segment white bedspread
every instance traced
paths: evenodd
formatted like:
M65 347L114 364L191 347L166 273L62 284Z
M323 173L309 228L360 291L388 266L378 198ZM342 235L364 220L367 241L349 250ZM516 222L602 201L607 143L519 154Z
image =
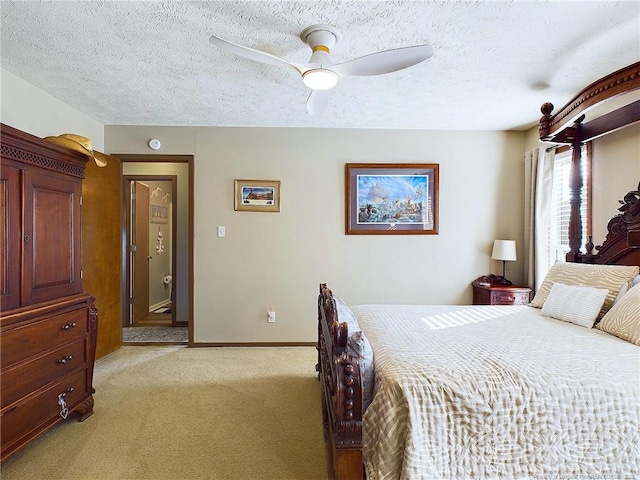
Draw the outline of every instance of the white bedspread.
M604 333L540 316L539 310L530 307L361 305L351 307L373 347L376 376L375 397L363 417L363 452L369 480L404 479L640 479L640 347Z

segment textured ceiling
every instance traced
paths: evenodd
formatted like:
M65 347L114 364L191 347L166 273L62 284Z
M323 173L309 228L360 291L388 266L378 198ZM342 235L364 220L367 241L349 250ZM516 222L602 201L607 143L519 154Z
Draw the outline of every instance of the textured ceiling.
M47 1L1 1L1 55L2 67L105 125L180 125L503 130L529 127L539 119L539 105L549 100L559 108L588 83L640 59L640 2L636 1L369 1ZM207 41L212 34L275 55L292 62L307 62L311 52L298 36L305 27L319 23L332 25L343 33L343 40L330 52L335 63L387 49L429 43L436 50L432 58L406 70L376 77L345 78L331 91L328 110L319 118L309 117L304 106L309 92L294 70L257 63L218 49Z

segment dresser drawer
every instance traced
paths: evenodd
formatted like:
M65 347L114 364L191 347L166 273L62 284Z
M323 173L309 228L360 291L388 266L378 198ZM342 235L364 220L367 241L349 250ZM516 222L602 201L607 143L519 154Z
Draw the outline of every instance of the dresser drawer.
M529 292L527 291L520 292L508 291L491 291L491 305L525 305L529 303Z
M59 413L61 409L58 400L58 395L66 393L65 402L69 405L73 405L87 393L86 379L87 375L86 369L81 369L58 382L42 392L25 398L25 401L3 411L0 420L0 432L3 458L5 453L14 449L16 443L22 443L22 437L30 438L34 436L34 430L41 428L62 418Z
M12 364L37 354L80 338L84 338L88 330L87 309L80 309L51 317L2 332L0 350L2 366L6 367Z
M85 351L85 339L81 338L72 343L27 362L17 364L2 371L1 396L1 409L26 395L86 364Z

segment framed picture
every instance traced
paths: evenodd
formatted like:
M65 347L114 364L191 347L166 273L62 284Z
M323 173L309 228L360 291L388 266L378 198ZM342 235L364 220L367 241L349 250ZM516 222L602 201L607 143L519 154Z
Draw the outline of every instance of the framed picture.
M280 212L280 181L268 180L241 180L235 179L235 211Z
M151 204L150 207L150 223L159 224L164 224L168 223L168 207L164 206Z
M346 164L345 175L345 206L346 234L438 234L438 202L439 164Z

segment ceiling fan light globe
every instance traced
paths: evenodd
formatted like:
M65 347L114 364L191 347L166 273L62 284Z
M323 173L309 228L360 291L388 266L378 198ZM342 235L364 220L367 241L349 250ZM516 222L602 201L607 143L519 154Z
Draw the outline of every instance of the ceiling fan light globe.
M338 81L338 75L334 72L327 69L320 68L318 69L313 69L306 71L303 75L303 83L309 88L313 90L327 90L335 87Z

